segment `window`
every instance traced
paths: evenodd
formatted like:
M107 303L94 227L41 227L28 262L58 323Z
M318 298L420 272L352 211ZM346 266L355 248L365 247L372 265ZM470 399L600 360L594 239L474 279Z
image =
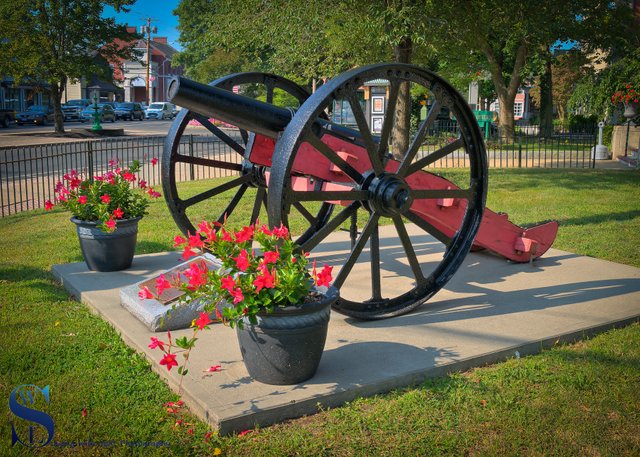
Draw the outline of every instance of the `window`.
M523 103L514 103L514 117L522 117L523 115Z

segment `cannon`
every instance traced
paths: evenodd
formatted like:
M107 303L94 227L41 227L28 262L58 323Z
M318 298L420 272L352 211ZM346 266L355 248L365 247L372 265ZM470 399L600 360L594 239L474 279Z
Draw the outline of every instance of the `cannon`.
M350 230L351 247L335 277L334 286L342 288L359 259L370 263L370 292L367 298L341 297L334 307L339 312L360 319L378 319L405 314L427 301L454 275L471 249L486 249L515 262L528 262L544 254L553 243L557 230L556 221L524 229L510 222L507 215L485 209L488 182L486 153L480 128L464 99L449 83L431 71L407 64L383 63L349 70L322 85L313 95L294 82L272 74L254 72L229 75L205 85L180 77L173 79L168 90L170 101L182 107L167 136L162 162L162 179L165 198L178 227L185 233L196 233L194 222L204 216L193 208L210 198L229 197L213 217L220 221L237 216L237 223L254 223L265 213L270 226L288 225L291 212L298 212L306 224L296 239L304 251L311 251L336 230ZM408 85L412 91L428 94L432 101L427 114L411 132L407 150L392 150L392 132L398 110L408 109L399 96ZM398 235L393 250L397 264L410 267L413 282L400 295L390 296L385 291L386 281L394 281L393 275L381 275L379 225L390 224ZM187 125L195 120L234 151L232 156L201 157L182 153L180 145ZM233 174L230 179L218 182L210 189L186 196L178 184L183 165L209 167ZM439 261L425 261L412 242L407 224L445 246ZM373 95L365 90L373 83L387 87L381 104L369 109L363 99ZM443 117L455 119L455 130L439 139L434 127ZM211 118L238 127L237 136L218 127ZM240 94L245 86L262 94L263 101ZM347 113L347 123L332 121L338 109ZM275 98L290 100L296 107L277 106ZM436 163L450 164L450 168L431 168ZM375 134L369 125L376 118ZM250 214L238 208L250 207Z

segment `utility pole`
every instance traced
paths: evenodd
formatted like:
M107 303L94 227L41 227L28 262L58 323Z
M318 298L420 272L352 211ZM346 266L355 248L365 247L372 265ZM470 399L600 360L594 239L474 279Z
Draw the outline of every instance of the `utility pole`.
M150 103L150 67L151 63L150 48L151 33L157 33L157 27L151 28L152 17L146 17L147 25L142 27L142 34L146 33L146 93L146 101L147 107Z

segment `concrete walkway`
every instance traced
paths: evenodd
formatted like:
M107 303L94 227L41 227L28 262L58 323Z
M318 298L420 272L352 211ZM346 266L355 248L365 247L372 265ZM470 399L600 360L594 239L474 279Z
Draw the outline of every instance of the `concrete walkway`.
M361 396L367 396L418 383L427 378L507 359L511 357L539 352L543 348L632 322L640 317L640 269L551 249L544 257L533 264L513 264L487 253L471 253L448 285L428 302L410 314L381 321L358 321L333 312L325 351L317 375L306 383L294 386L272 386L253 381L244 367L233 330L221 325L213 326L212 331L203 333L191 358L188 375L184 380L182 397L192 411L225 434L315 413L319 405L334 407ZM119 289L156 274L179 263L178 253L173 252L137 256L131 269L123 272L105 273L89 272L82 263L53 266L53 272L71 293L112 324L122 335L125 342L148 358L154 368L176 391L179 379L176 368L169 372L159 364L161 352L147 348L152 335L166 340L166 333L154 334L119 304ZM393 258L397 241L390 227L382 227L379 234L383 246L381 260L383 277L393 275L395 288L404 293L413 276ZM340 264L348 247L347 233L341 232L326 240L314 254L326 262ZM366 294L368 287L368 264L356 264L341 293L354 297ZM412 239L422 262L441 258L440 244L427 236L414 234ZM206 373L205 368L221 364L222 372ZM173 338L192 333L184 330L172 332Z

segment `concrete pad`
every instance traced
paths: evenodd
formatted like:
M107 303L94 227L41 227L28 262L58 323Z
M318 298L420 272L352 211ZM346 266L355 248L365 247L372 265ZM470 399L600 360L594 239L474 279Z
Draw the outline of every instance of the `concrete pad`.
M380 321L358 321L333 312L324 354L317 375L307 382L296 386L271 386L251 380L243 364L234 331L219 324L202 334L190 361L189 372L184 381L182 396L192 411L215 426L224 434L314 413L319 406L334 407L360 396L367 396L418 383L427 378L503 360L514 356L516 351L523 355L535 353L559 342L572 341L594 333L633 322L640 317L640 269L551 249L546 255L532 264L514 264L487 253L470 253L454 278L431 300L410 314ZM152 332L120 305L119 289L179 264L179 253L173 252L138 256L129 270L123 272L99 273L88 271L83 263L53 266L53 272L69 291L111 323L121 334L126 343L149 358L154 368L176 391L179 379L176 369L169 372L159 364L161 352L147 348L151 337L163 335ZM383 293L405 292L412 282L411 269L396 258L401 247L392 225L380 228ZM314 254L320 262L341 265L349 248L347 233L337 232L327 239ZM364 297L370 290L369 268L364 251L362 260L355 266L342 290L343 295L350 298ZM421 262L437 264L442 256L442 245L408 224L414 246ZM205 373L207 367L222 364L222 372ZM174 337L191 334L189 330L171 332Z

